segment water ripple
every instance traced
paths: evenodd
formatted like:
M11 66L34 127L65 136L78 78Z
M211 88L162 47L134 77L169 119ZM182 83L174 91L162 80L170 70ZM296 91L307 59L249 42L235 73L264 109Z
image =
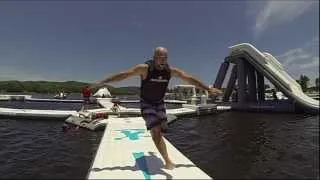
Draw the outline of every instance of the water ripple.
M165 135L168 140L198 166L215 179L225 179L229 178L240 179L290 178L299 179L316 179L319 175L319 116L308 116L293 114L274 114L228 112L207 116L188 118L182 118L169 125L168 131ZM1 178L8 179L14 178L47 179L63 179L70 178L81 179L85 178L99 144L103 131L94 132L83 129L65 134L61 130L62 122L21 119L0 119L0 172ZM14 103L15 107L20 106Z

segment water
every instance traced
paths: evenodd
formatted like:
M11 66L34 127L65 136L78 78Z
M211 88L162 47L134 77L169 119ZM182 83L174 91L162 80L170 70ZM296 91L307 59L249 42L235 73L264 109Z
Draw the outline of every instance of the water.
M62 122L52 121L42 121L3 119L1 119L0 130L1 134L0 141L0 177L5 179L18 178L27 178L33 179L37 178L42 179L51 179L55 178L60 179L72 178L81 179L85 178L91 162L98 147L102 133L103 132L92 132L82 129L66 134L62 132L61 128Z
M228 112L208 116L187 118L181 118L170 125L165 137L176 147L204 171L215 179L236 178L263 179L267 178L316 179L319 175L319 116L308 116L293 114L272 114ZM63 133L61 128L63 121L45 120L47 121L22 119L0 119L0 177L5 179L14 178L26 178L53 179L72 178L81 179L86 178L87 172L93 160L101 138L103 131L94 132L84 129ZM40 103L0 102L0 107L52 109L64 109L75 110L80 108L82 104L50 103Z
M273 178L307 179L316 179L319 175L319 116L307 117L301 115L291 114L261 114L249 113L229 112L213 116L184 119L179 120L170 126L170 130L166 136L176 147L208 174L217 179L234 178L248 178L252 179Z

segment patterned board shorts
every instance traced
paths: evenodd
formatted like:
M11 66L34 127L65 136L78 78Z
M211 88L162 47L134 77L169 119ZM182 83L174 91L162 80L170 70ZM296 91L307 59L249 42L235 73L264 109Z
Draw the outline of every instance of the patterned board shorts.
M149 103L145 101L141 100L140 104L142 117L143 117L146 123L147 130L149 130L156 126L161 125L162 129L162 131L164 131L166 130L167 122L167 118L165 104L164 102L158 103Z

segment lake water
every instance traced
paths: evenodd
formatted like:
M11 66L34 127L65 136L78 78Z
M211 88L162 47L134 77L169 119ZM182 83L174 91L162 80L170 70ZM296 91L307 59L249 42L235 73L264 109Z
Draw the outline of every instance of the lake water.
M215 179L235 178L262 179L274 178L307 179L316 179L319 175L319 116L309 116L298 114L285 114L230 112L225 112L209 116L181 118L169 125L168 131L165 135L169 141L205 172ZM61 179L69 178L84 179L96 153L103 131L94 132L84 129L64 133L61 128L64 121L48 120L10 119L2 117L0 124L0 177L5 179L14 178L30 178L49 179L56 178ZM50 103L0 102L0 107L49 109L59 109L78 110L82 104Z

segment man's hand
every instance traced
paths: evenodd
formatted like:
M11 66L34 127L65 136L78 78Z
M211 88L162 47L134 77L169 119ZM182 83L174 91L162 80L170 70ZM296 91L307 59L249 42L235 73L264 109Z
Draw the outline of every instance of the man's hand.
M208 91L208 93L215 94L222 94L222 91L216 88L210 88Z

